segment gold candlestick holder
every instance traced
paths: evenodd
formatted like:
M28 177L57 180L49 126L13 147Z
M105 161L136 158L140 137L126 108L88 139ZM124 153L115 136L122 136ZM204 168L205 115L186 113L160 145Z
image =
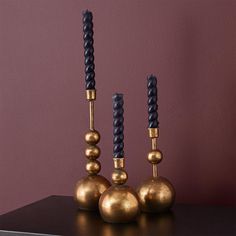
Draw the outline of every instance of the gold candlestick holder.
M174 188L170 182L165 178L158 175L158 170L157 166L161 161L163 157L162 153L157 147L157 140L159 136L159 128L149 128L149 137L151 138L152 150L148 154L147 159L152 165L152 174L153 176L142 183L137 190L140 202L141 210L145 212L162 212L168 210L173 205L175 197L175 192Z
M99 203L99 207L100 213L104 221L111 223L127 223L135 220L139 213L140 212L139 207L139 203L137 194L130 186L124 185L128 178L128 176L124 168L124 158L113 158L115 170L112 174L112 179L113 185L104 192L101 196Z
M77 182L75 190L75 195L74 197L77 203L79 208L85 210L98 210L98 205L99 199L101 195L106 189L110 187L110 182L104 177L98 174L101 169L101 165L98 159L100 155L100 149L97 145L100 139L100 133L94 129L94 102L96 99L96 89L91 90L86 90L86 97L89 103L90 131L86 133L85 138L86 143L89 145L85 151L85 155L88 159L86 166L86 170L88 173L88 175Z

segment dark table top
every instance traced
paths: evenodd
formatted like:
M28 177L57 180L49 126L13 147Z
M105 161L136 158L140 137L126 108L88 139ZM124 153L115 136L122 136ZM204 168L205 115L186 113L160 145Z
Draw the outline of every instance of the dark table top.
M188 236L197 235L236 235L235 222L236 208L228 207L205 206L183 205L175 205L171 211L163 214L141 214L136 223L126 224L109 224L104 222L100 217L98 212L89 212L78 210L74 202L72 197L62 196L51 196L47 198L0 216L0 235L28 235L28 233L39 235L45 234L56 235L101 236L140 236L144 235L149 236L154 235L158 236L171 235L184 235Z

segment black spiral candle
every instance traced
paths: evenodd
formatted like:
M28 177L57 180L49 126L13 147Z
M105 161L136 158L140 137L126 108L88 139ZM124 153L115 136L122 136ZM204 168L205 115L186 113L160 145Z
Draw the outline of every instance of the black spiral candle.
M158 108L157 101L157 80L155 76L151 75L150 75L147 80L148 96L148 114L149 128L159 128L158 115L158 111L157 113Z
M123 98L123 94L120 94L117 93L112 96L113 101L113 157L116 158L123 158L124 156L124 124L123 126L124 121L123 112L124 114L123 105L124 103Z
M84 42L84 50L85 62L84 60L85 66L85 74L86 90L94 90L95 88L95 71L94 56L94 52L93 41L94 43L93 36L93 21L92 23L93 17L92 12L91 12L87 10L84 12L83 13L83 22Z

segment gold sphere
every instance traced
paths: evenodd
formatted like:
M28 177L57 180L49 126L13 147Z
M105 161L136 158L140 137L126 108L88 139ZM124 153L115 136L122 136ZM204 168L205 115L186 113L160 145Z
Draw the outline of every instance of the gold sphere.
M148 158L147 156L148 161L152 164L159 164L157 163L161 162L161 161L163 157L161 156L163 156L161 151L159 150L153 150L148 153Z
M110 187L110 182L104 177L100 175L90 175L78 181L75 188L75 193L74 197L76 202L78 203L78 207L81 209L88 210L96 210L98 209L98 205L99 199L101 195L104 191Z
M113 186L112 186L103 193L99 201L99 207L100 213L104 221L111 223L126 223L134 221L140 213L138 197L136 193L131 187L124 185L115 185Z
M112 174L112 182L115 184L119 184L117 185L123 184L127 181L128 177L128 176L127 172L123 169L115 169Z
M90 146L86 148L85 151L85 155L88 159L92 160L97 159L100 155L100 148L97 146Z
M90 174L95 174L99 173L101 169L101 165L99 161L95 160L90 160L92 161L88 161L88 163L86 165L86 171Z
M100 140L100 133L99 135L98 131L92 130L94 131L89 131L89 132L85 134L85 140L88 144L93 145L97 144Z
M159 176L155 178L150 178L141 184L141 185L137 190L137 191L139 198L141 209L142 211L147 212L163 212L169 209L173 205L175 198L175 192L174 188L170 182L165 178L160 176Z

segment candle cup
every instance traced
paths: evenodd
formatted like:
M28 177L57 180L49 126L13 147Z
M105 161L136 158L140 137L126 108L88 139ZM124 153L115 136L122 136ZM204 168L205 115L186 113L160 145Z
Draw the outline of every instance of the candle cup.
M149 126L148 131L151 142L152 150L148 154L147 159L152 165L152 177L151 177L145 181L138 187L137 191L139 198L141 210L144 212L162 212L166 211L171 208L174 202L175 196L175 190L172 184L165 178L158 175L158 170L157 165L162 161L163 155L161 151L157 147L157 140L159 136L159 130L158 125L159 127L157 108L157 96L156 81L156 77L150 76L148 79L148 100Z
M94 129L94 103L96 99L95 81L94 78L95 74L94 72L93 51L93 47L92 12L86 11L83 18L84 28L84 37L85 59L85 70L86 76L85 80L86 84L86 98L89 103L89 132L87 132L85 136L85 140L88 145L85 151L85 155L88 159L86 166L86 171L88 172L88 176L85 177L78 181L75 188L75 192L74 196L75 200L78 204L78 208L85 210L98 210L98 205L99 199L102 193L111 185L109 181L104 177L98 174L101 169L101 165L98 159L100 155L100 149L97 145L100 139L100 133Z
M111 223L126 223L134 221L138 215L140 211L139 207L139 203L137 194L130 186L124 185L128 178L127 173L124 168L125 167L123 145L124 147L123 140L123 96L120 94L115 94L113 97L113 126L114 136L113 140L114 144L113 158L114 164L114 170L112 174L112 179L113 185L105 191L103 193L99 201L99 207L100 213L104 221Z

